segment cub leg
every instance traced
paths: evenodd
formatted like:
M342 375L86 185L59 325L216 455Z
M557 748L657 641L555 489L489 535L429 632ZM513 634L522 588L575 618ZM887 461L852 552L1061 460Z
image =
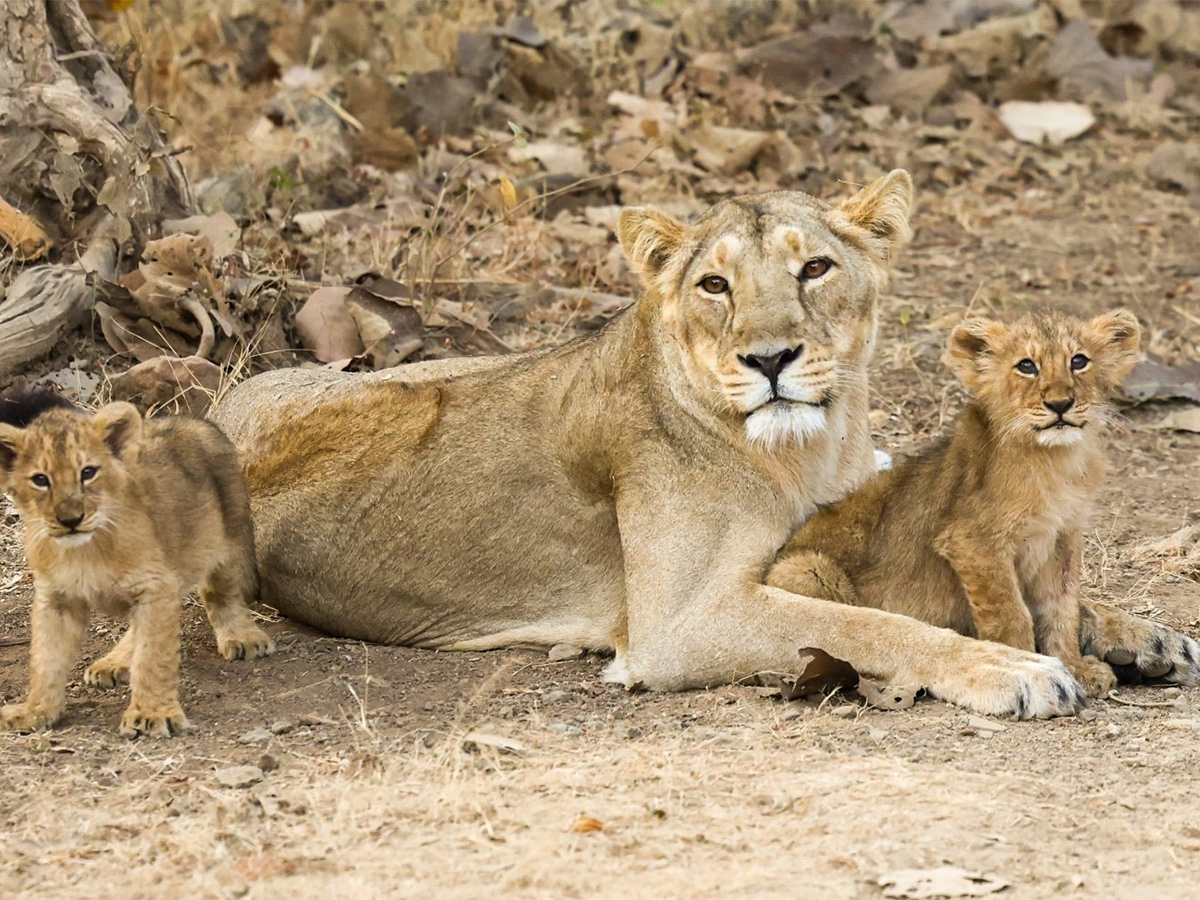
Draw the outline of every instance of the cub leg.
M1166 626L1130 614L1117 608L1100 604L1081 603L1080 645L1082 653L1102 659L1111 664L1119 681L1126 683L1155 683L1193 685L1200 683L1200 648L1195 640Z
M780 588L794 594L838 602L848 605L859 605L858 595L849 577L843 569L822 553L801 551L781 557L768 571L766 582L770 586Z
M0 723L9 730L30 731L51 727L60 719L65 705L65 692L70 672L78 655L89 615L86 603L49 596L38 591L33 600L31 621L30 685L27 697L23 702L4 706L0 711Z
M1032 617L1024 602L1011 554L997 542L990 543L969 537L969 528L944 532L935 543L935 550L948 561L962 584L970 605L977 637L1028 651L1035 651L1036 647Z
M180 705L178 693L180 661L180 623L182 604L179 594L173 587L156 587L152 590L145 591L130 611L130 630L133 636L133 649L130 667L131 701L121 718L120 730L121 736L133 738L142 733L158 737L168 737L186 730L189 724Z
M257 587L257 575L252 537L232 546L229 554L209 575L200 591L207 615L217 638L219 652L226 659L254 659L270 655L275 649L272 639L253 620L247 604L254 599Z
M117 644L109 653L92 663L85 672L85 680L87 684L102 688L112 688L120 684L129 682L129 673L134 647L134 637L132 627L127 627L125 632Z
M1090 696L1102 696L1116 686L1117 680L1112 668L1099 658L1082 655L1080 648L1080 612L1081 536L1077 533L1060 534L1053 554L1033 577L1028 587L1027 597L1034 621L1038 651L1055 656L1064 662Z

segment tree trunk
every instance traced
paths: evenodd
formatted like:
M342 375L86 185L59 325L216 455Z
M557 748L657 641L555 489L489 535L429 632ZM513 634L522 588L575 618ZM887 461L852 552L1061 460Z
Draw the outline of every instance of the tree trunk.
M154 120L138 112L129 90L102 49L77 0L0 0L0 37L6 52L0 55L0 196L43 228L57 247L58 261L74 270L64 283L62 266L39 266L24 270L8 291L9 302L0 302L0 374L47 352L46 339L26 343L34 328L59 333L84 312L93 298L84 278L73 277L83 269L73 265L85 250L114 239L121 251L116 259L135 259L146 240L157 235L162 219L188 215L193 204L186 176ZM27 304L41 282L56 286L54 308L13 309L17 297ZM11 235L5 235L18 257L28 254ZM81 285L78 294L60 289L63 283ZM92 272L109 267L90 262Z

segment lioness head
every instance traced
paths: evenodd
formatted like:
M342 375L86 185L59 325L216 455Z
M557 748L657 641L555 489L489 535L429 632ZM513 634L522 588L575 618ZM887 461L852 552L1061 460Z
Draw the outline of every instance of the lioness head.
M679 347L688 380L713 411L740 426L751 443L772 447L808 438L826 429L827 410L850 380L860 379L873 345L877 294L885 282L895 252L907 238L913 184L905 171L895 169L836 207L799 192L776 192L724 200L690 225L644 207L623 210L617 233L628 260L643 283L646 296L660 299L663 323Z
M110 403L93 416L77 409L53 408L37 416L25 428L0 423L0 485L13 499L31 536L53 539L66 547L86 543L96 531L110 524L112 513L127 489L124 459L142 431L142 419L136 408L127 403Z
M1121 309L1087 320L1056 314L1030 314L1009 323L976 317L963 322L952 332L945 358L1003 435L1049 447L1071 446L1079 442L1087 429L1095 430L1107 422L1112 397L1137 360L1140 335L1139 323L1131 312Z

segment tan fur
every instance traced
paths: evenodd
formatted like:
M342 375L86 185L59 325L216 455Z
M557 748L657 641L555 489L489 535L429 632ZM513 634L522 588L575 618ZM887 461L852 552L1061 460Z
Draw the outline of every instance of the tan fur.
M1081 654L1080 563L1082 536L1092 502L1104 479L1104 431L1113 394L1137 359L1139 329L1134 315L1121 310L1086 321L1054 314L1029 315L1011 324L979 319L964 322L951 334L947 358L973 396L948 438L868 482L845 499L813 516L790 540L767 575L768 585L846 603L887 610L988 640L1061 658L1091 694L1103 694L1117 683L1112 669L1099 659ZM1072 402L1061 416L1046 404ZM1037 374L1022 374L1017 367L1032 361ZM1072 359L1087 361L1078 371L1071 370Z
M3 726L20 731L53 726L63 713L66 686L92 607L129 620L129 629L114 649L87 669L87 682L107 688L129 680L132 699L121 720L121 734L167 736L188 727L178 696L181 601L186 592L197 585L224 658L255 658L273 652L272 640L252 621L246 605L256 591L253 532L248 501L235 448L212 424L184 418L145 421L128 403L111 403L93 416L69 408L44 411L26 429L0 424L0 479L22 514L24 546L34 579L29 693L25 701L0 709Z
M977 641L900 616L798 596L762 584L768 564L799 522L874 473L867 421L867 363L874 349L877 293L906 234L912 183L897 170L837 206L786 191L726 200L689 225L649 210L625 210L619 219L619 239L644 288L642 298L598 333L553 350L489 359L426 363L366 376L287 371L259 375L236 388L215 415L246 455L265 600L288 615L342 636L425 647L469 650L562 642L617 653L606 676L631 686L670 690L730 682L764 670L787 671L803 646L818 646L889 682L926 686L939 696L984 712L1071 713L1083 700L1077 684L1058 660Z

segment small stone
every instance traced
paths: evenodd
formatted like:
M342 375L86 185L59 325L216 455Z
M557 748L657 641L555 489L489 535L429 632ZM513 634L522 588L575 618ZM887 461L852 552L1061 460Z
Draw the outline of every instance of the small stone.
M1122 729L1119 725L1111 724L1104 729L1104 734L1112 738L1119 737L1122 733Z
M1162 690L1162 695L1164 698L1169 700L1179 698L1182 693L1181 689L1178 687L1169 687Z
M285 720L280 720L272 723L269 727L271 733L278 735L290 733L295 727L292 722Z
M570 693L563 690L553 690L544 695L542 703L546 704L557 703L570 699Z
M859 713L860 708L854 705L848 704L844 704L833 708L831 711L833 715L843 718L850 718L855 716Z
M1195 719L1177 718L1169 718L1163 721L1163 727L1180 730L1187 730L1200 731L1200 721Z
M1002 732L1006 730L1006 725L980 716L969 716L967 723L967 729L976 733L982 734L986 733L991 734Z
M565 643L560 643L551 647L548 653L548 659L551 661L560 661L577 658L583 655L583 649L577 646Z
M880 729L872 729L868 734L868 736L872 741L879 742L883 741L887 737L888 733L886 730Z
M547 730L555 733L562 734L567 733L571 726L567 723L561 722L554 722L547 725Z
M231 788L246 788L263 781L264 773L258 766L245 765L229 767L217 770L214 774L217 781L221 786Z
M1077 715L1080 720L1086 722L1094 721L1098 717L1098 712L1094 709L1089 708L1080 711Z
M626 732L626 738L631 740L641 738L644 732L639 727L629 727Z
M279 763L277 758L267 753L260 756L257 765L264 773L272 772L279 768Z
M807 715L807 711L803 708L790 708L783 713L782 718L786 721L792 721L803 718Z
M268 742L272 736L272 732L264 728L257 728L243 734L238 738L238 742L242 744L255 744Z

